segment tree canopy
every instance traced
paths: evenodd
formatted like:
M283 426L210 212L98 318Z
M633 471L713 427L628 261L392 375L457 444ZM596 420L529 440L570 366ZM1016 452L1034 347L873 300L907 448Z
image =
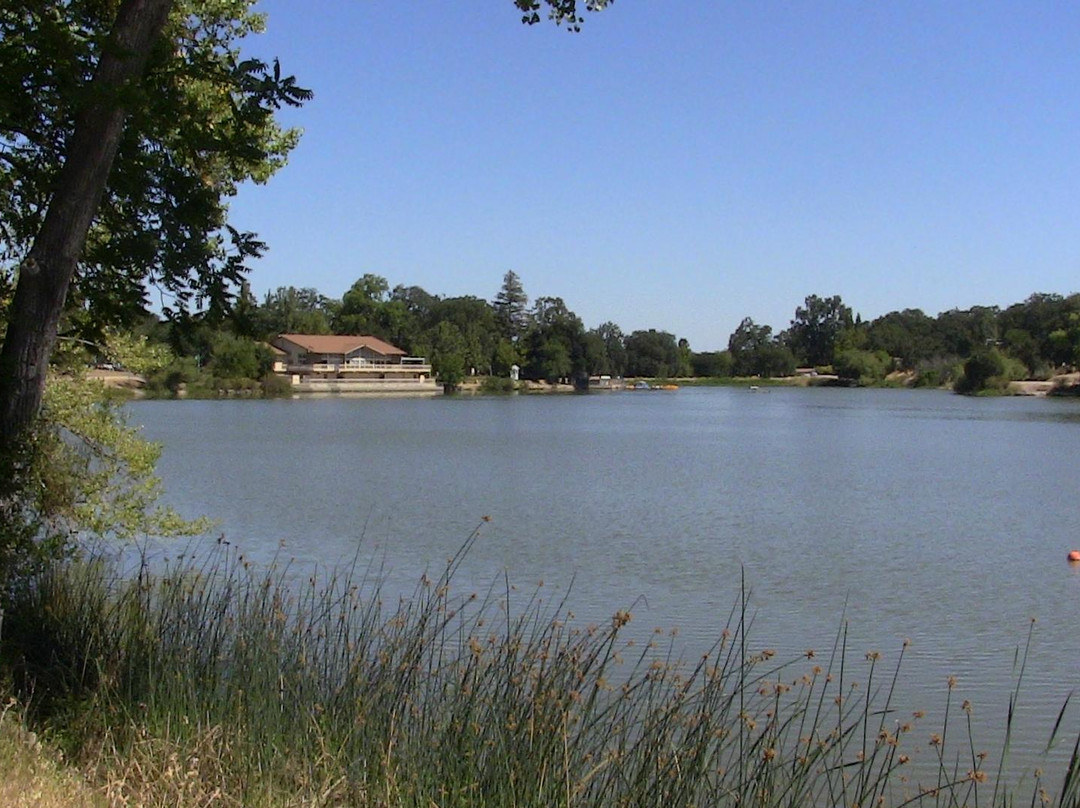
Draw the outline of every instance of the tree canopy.
M795 370L795 361L792 352L775 337L770 326L756 324L750 317L743 319L729 340L729 351L731 355L733 373L737 376L752 376L771 377L789 375Z
M118 5L87 0L53 1L0 8L0 190L0 275L14 288L0 360L0 443L9 448L34 421L44 393L47 367L60 328L97 330L111 322L129 322L144 312L148 282L162 291L165 313L184 315L193 298L212 307L226 307L248 261L263 250L255 235L238 231L227 223L228 201L242 181L264 182L284 161L298 135L279 126L273 114L284 105L299 105L312 95L274 65L240 57L240 41L263 26L250 0L124 0Z
M228 202L243 181L265 182L284 163L300 134L277 123L273 113L283 105L298 105L312 96L275 65L241 57L241 41L263 29L263 15L253 12L252 3L233 0L177 0L162 36L154 41L142 80L115 91L127 115L109 179L96 211L71 289L69 306L88 315L71 319L70 325L99 331L102 326L127 324L145 311L151 286L160 292L166 314L187 308L194 299L223 306L248 264L264 247L253 234L240 232L227 225ZM40 229L81 110L99 90L93 79L115 15L113 4L80 0L29 4L0 11L0 221L0 269L8 279L27 256Z
M854 322L851 309L843 303L839 295L823 298L811 294L805 300L805 306L796 307L795 317L788 330L786 341L798 361L811 366L832 364L836 344L842 333L853 326Z
M590 12L599 11L612 4L615 0L586 0L580 4L575 0L543 0L543 4L538 0L514 0L516 6L523 12L522 21L527 24L535 24L541 21L540 13L542 5L547 7L549 17L557 24L564 25L571 31L579 31L584 18L579 12L581 7Z

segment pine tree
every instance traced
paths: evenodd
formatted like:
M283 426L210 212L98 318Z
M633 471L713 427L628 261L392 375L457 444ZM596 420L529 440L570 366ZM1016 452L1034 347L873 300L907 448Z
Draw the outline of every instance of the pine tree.
M526 307L528 302L528 298L524 291L522 283L519 277L514 271L510 270L504 275L502 287L493 302L497 320L503 336L512 341L517 341L524 333L528 325L528 316Z

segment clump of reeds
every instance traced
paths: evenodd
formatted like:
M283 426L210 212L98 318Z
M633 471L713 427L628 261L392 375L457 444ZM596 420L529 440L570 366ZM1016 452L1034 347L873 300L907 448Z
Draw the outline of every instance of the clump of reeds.
M631 611L617 610L603 625L583 625L570 614L564 597L548 604L539 591L521 595L506 580L485 593L460 595L452 590L454 573L477 536L473 535L439 575L421 578L411 597L384 602L376 575L354 569L300 578L288 565L257 571L227 545L202 562L183 561L152 575L145 565L133 577L102 561L64 563L28 583L13 595L3 637L5 661L30 708L67 740L69 751L94 764L111 800L145 805L320 804L407 806L628 806L1003 805L1021 799L986 768L969 735L953 752L947 722L935 735L918 728L918 715L900 715L893 705L901 662L884 672L876 652L852 660L841 628L832 650L781 662L768 649L754 649L747 634L746 601L737 605L713 648L695 660L683 660L670 637L642 643L625 638ZM1062 805L1077 805L1076 751L1055 800ZM1036 777L1028 795L1032 804L1050 796Z

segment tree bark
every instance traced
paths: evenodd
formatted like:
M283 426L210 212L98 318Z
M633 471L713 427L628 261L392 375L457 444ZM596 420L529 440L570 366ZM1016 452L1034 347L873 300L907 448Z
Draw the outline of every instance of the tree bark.
M7 331L0 354L0 450L14 447L40 411L48 365L68 290L102 197L123 130L126 113L122 101L125 88L140 80L150 53L166 22L174 0L124 0L117 14L107 46L103 50L90 87L90 102L78 113L59 178L40 230L26 259L20 265L16 290L9 312Z

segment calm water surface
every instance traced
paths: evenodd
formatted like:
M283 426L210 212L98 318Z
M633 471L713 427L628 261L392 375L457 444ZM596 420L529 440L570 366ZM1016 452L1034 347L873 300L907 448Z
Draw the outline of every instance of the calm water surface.
M905 638L912 640L904 662L904 700L930 710L944 702L946 676L958 676L960 697L974 701L976 725L998 735L1012 682L1014 653L1038 618L1021 703L1019 752L1041 747L1066 694L1080 684L1080 569L1065 562L1067 550L1080 546L1077 461L1080 456L1080 402L1037 399L971 399L935 392L779 388L754 394L741 389L683 389L678 392L478 399L134 402L130 419L165 447L160 469L171 501L186 515L208 514L220 520L220 532L259 562L283 553L302 564L330 564L353 558L385 564L388 586L409 590L424 569L437 570L486 515L491 515L457 585L485 589L504 574L523 589L544 581L554 596L572 583L570 605L578 615L599 621L632 604L635 628L677 627L686 652L696 654L718 636L739 598L742 573L751 591L755 643L789 654L829 648L846 617L853 659L872 649L894 662Z

